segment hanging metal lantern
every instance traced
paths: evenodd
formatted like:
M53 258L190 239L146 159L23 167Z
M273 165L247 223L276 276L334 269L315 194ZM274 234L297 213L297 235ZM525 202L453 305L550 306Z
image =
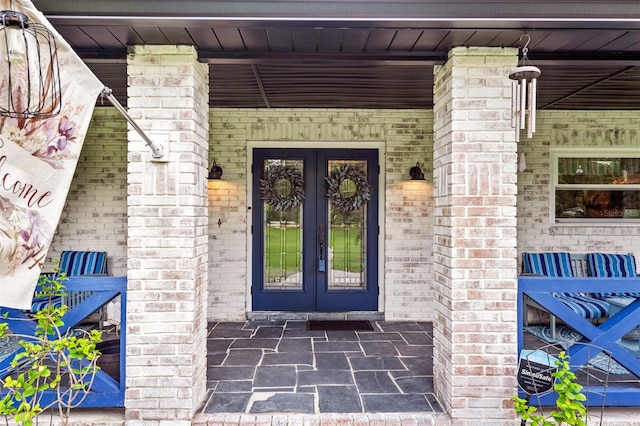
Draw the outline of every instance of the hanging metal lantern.
M515 69L508 75L512 81L512 127L514 127L516 132L516 141L519 141L520 133L521 130L527 129L527 137L530 139L535 131L537 78L541 75L540 69L532 65L529 61L527 55L530 38L526 33L527 41L522 50L522 58Z
M61 89L57 49L57 45L53 34L43 25L29 21L26 15L16 11L10 10L0 12L0 116L6 116L20 119L37 118L46 118L57 115L61 109Z

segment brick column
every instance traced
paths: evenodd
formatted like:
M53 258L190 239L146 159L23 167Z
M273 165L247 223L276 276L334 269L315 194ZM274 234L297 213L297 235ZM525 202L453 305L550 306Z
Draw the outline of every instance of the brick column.
M516 390L515 372L517 359L516 318L517 255L516 250L516 181L517 159L515 137L510 124L510 90L509 69L517 64L516 49L488 48L453 48L446 64L435 68L434 115L434 227L435 316L434 381L437 395L456 424L512 424L515 417L509 400Z
M207 237L208 72L207 66L198 62L195 50L188 46L136 46L128 57L128 112L148 134L162 133L161 139L166 139L167 162L151 162L150 150L139 135L130 128L128 152L128 247L127 372L125 404L127 425L189 425L192 417L205 398L206 390L207 267L208 249Z

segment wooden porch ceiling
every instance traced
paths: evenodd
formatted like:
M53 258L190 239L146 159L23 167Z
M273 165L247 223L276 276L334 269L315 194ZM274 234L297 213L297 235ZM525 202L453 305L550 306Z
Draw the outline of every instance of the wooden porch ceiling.
M105 2L82 0L55 1L35 0L35 4L99 77L122 102L126 102L126 55L128 46L139 44L163 45L184 44L196 46L200 60L210 66L210 106L265 108L288 107L383 108L433 108L433 66L445 62L449 49L460 46L523 47L523 33L530 34L529 59L543 71L539 81L539 108L566 109L640 109L640 2L616 1L548 1L526 2L521 0L473 2L466 0L432 1L427 0L383 1L348 0L342 1L194 1L120 0Z

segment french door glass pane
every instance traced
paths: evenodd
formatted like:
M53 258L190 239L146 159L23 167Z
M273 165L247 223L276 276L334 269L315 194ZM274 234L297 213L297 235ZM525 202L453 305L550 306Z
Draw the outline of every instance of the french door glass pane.
M263 220L264 232L264 268L263 285L265 290L293 290L302 289L302 260L303 254L302 249L303 203L290 210L277 210L263 201L264 205L264 216ZM264 162L264 169L275 166L281 166L294 167L303 173L303 160L293 160L269 159ZM282 178L274 184L277 195L286 196L290 190L290 183Z
M342 212L336 208L333 202L329 198L328 231L329 243L328 266L328 286L330 290L350 290L366 288L366 223L367 203L365 202L357 209L348 213ZM328 165L329 176L333 171L346 164L360 168L366 176L368 163L364 160L329 160ZM340 191L343 196L350 196L354 194L356 189L353 181L345 179L340 186Z

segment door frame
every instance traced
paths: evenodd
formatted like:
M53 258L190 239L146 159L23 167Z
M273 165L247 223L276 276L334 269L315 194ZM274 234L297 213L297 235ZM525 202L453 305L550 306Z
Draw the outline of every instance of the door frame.
M254 148L271 148L275 149L288 148L296 148L307 149L311 148L324 149L377 149L380 172L378 176L378 186L379 190L378 203L378 223L380 230L378 234L378 312L384 312L384 296L385 292L384 271L385 259L384 255L385 229L385 208L386 178L385 171L386 143L381 141L368 141L362 142L342 141L247 141L247 148L246 179L247 197L246 220L247 252L245 293L246 307L247 312L253 312L252 290L253 274L253 264L252 260L253 246L253 240L251 231L252 221L252 209L253 191L252 178L253 152Z

